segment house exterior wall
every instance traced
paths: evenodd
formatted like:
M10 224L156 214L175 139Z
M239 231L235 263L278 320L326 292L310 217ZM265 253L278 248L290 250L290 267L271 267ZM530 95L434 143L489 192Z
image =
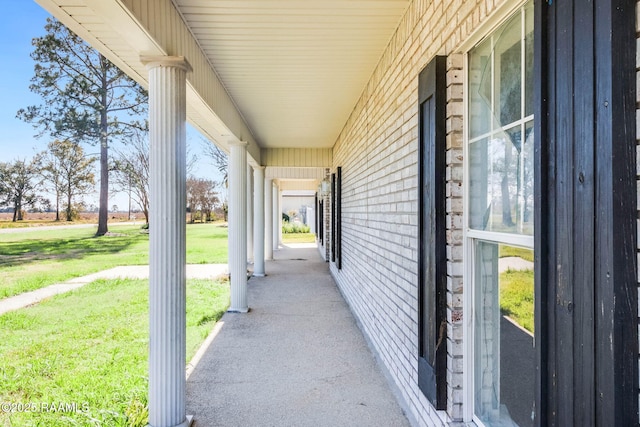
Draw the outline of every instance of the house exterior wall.
M411 417L421 426L451 425L463 420L463 273L463 119L464 57L461 45L498 10L522 4L511 0L479 1L441 1L415 0L410 6L333 148L333 169L342 166L342 267L339 271L335 264L330 264L332 274L406 405ZM418 291L417 286L418 228L418 77L420 72L435 55L447 55L446 163L447 285L447 411L435 411L418 386Z

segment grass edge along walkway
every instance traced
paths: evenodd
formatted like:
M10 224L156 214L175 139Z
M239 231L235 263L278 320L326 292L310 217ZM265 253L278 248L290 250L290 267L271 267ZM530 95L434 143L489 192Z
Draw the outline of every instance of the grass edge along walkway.
M94 237L92 230L83 228L36 231L8 234L0 234L0 299L16 295L98 272L113 267L127 265L148 265L148 234L141 233L140 228L136 226L120 226L112 228L110 236ZM187 264L227 263L227 229L221 222L207 224L187 224L187 248L186 260Z
M27 292L7 298L0 299L0 315L5 313L36 304L47 298L79 288L99 279L148 279L149 273L149 266L124 266L116 267L81 277L72 279L66 282L52 285ZM187 278L194 279L205 279L218 280L228 275L228 264L199 264L195 265L186 265Z

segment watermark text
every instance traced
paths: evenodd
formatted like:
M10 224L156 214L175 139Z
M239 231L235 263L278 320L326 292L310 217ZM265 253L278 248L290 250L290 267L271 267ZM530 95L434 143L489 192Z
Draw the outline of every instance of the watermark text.
M89 404L86 402L81 403L77 402L0 402L0 412L5 413L18 413L22 412L47 413L70 413L89 412Z

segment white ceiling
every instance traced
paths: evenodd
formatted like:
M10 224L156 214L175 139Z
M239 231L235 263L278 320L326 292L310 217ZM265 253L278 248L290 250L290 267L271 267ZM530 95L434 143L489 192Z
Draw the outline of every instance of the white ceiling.
M263 147L332 147L337 138L409 4L409 0L329 0L325 1L305 0L172 0L251 129L256 140Z

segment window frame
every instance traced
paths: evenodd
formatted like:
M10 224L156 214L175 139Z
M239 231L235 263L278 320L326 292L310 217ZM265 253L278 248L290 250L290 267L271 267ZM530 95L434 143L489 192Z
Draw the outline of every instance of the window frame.
M470 204L469 199L470 177L469 157L470 131L469 108L470 104L469 93L469 52L488 38L493 36L497 30L517 13L520 13L529 0L521 0L514 4L509 2L496 10L487 21L485 25L479 26L459 50L463 55L463 183L463 252L464 256L463 279L465 290L463 297L463 305L466 319L463 332L464 336L463 348L464 354L464 361L463 390L464 395L463 418L464 422L473 422L480 426L486 425L475 415L475 304L477 287L475 281L476 252L475 245L477 241L483 241L526 248L534 250L535 233L530 235L472 229L470 225ZM517 123L527 119L521 115ZM535 207L532 207L532 216L535 212ZM535 316L540 315L536 311Z

